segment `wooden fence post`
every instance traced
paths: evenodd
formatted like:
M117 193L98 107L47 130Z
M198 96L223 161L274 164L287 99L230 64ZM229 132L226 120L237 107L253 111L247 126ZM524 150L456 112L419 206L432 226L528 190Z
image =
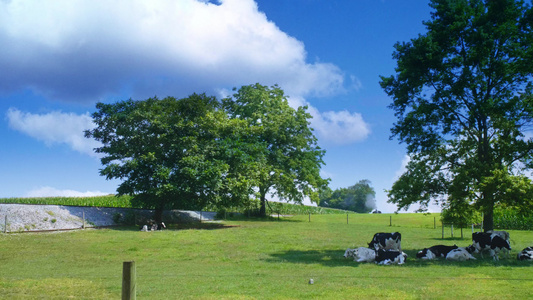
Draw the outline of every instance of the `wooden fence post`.
M136 276L135 261L128 261L123 263L122 289L122 300L136 300Z
M434 229L436 229L436 217L434 217Z
M309 213L309 222L311 222L311 213Z
M349 224L349 217L347 212L347 224Z
M82 214L83 221L82 228L83 229L85 229L86 226L85 223L86 225L85 220L85 212L83 209Z
M392 216L390 216L390 226L392 226Z

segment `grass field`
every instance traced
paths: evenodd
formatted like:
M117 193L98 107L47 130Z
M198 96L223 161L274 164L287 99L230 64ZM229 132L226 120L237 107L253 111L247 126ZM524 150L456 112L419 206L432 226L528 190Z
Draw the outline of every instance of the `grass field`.
M134 260L136 264L138 299L380 299L447 299L454 298L495 299L527 299L533 297L533 263L516 261L516 253L525 247L533 245L533 231L510 231L513 249L511 258L494 262L491 258L465 262L433 261L420 261L415 258L416 250L438 244L465 246L470 243L470 230L464 230L465 238L441 238L441 228L433 229L434 215L410 214L354 215L346 222L346 215L312 215L310 223L307 215L272 220L242 220L174 226L163 232L141 232L134 227L49 233L0 234L0 299L120 299L122 262ZM376 232L398 231L402 233L402 248L409 256L405 266L380 266L369 263L361 264L342 258L347 247L365 246ZM314 285L307 283L313 277ZM393 227L389 226L391 215Z

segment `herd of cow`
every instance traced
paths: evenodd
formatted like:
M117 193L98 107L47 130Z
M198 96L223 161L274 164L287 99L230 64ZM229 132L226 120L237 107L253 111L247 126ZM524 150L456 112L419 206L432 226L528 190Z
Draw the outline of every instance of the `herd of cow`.
M499 260L498 256L499 252L506 253L508 258L511 249L510 244L510 236L508 232L504 231L489 231L487 232L476 232L472 234L472 245L465 247L437 245L421 250L416 254L417 258L422 259L435 259L441 257L448 260L463 261L471 259L476 259L472 254L480 254L483 258L483 252L488 252L491 257L495 260ZM373 262L386 265L393 264L404 264L407 256L401 249L401 235L398 231L393 233L376 233L373 237L372 241L368 243L368 247L361 247L353 249L346 249L344 258L353 257L356 262ZM533 260L533 247L527 247L517 254L517 260Z

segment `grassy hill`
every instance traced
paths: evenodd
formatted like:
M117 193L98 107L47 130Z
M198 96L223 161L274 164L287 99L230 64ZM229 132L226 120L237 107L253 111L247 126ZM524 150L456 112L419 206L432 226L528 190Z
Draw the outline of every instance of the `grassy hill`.
M313 215L309 223L309 216L303 215L269 221L261 220L242 220L173 226L169 230L158 232L140 232L135 226L115 229L85 230L49 234L0 234L0 299L69 298L114 299L120 298L122 262L136 261L138 299L354 299L358 298L421 299L475 298L494 299L508 298L525 299L532 297L533 263L516 261L515 254L533 243L533 231L510 231L513 249L511 258L494 262L491 258L465 262L423 261L415 259L416 250L438 244L466 246L470 243L470 235L467 231L464 238L441 238L441 230L433 228L434 215L410 214L384 215L350 214L348 225L345 215ZM347 247L365 246L376 232L387 232L398 231L402 233L402 247L409 256L405 266L380 266L370 263L361 264L342 258ZM314 285L307 283L312 277Z

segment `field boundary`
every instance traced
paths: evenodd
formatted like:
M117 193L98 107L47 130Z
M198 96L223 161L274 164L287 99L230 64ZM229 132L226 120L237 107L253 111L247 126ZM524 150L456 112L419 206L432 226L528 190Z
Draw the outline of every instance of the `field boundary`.
M153 218L154 210L149 210L134 208L121 208L51 205L27 204L0 204L0 232L4 233L23 232L38 232L92 228L110 227L123 225L128 222L132 224L142 224ZM216 213L211 212L176 210L168 210L163 212L163 220L171 223L205 221L214 220Z

